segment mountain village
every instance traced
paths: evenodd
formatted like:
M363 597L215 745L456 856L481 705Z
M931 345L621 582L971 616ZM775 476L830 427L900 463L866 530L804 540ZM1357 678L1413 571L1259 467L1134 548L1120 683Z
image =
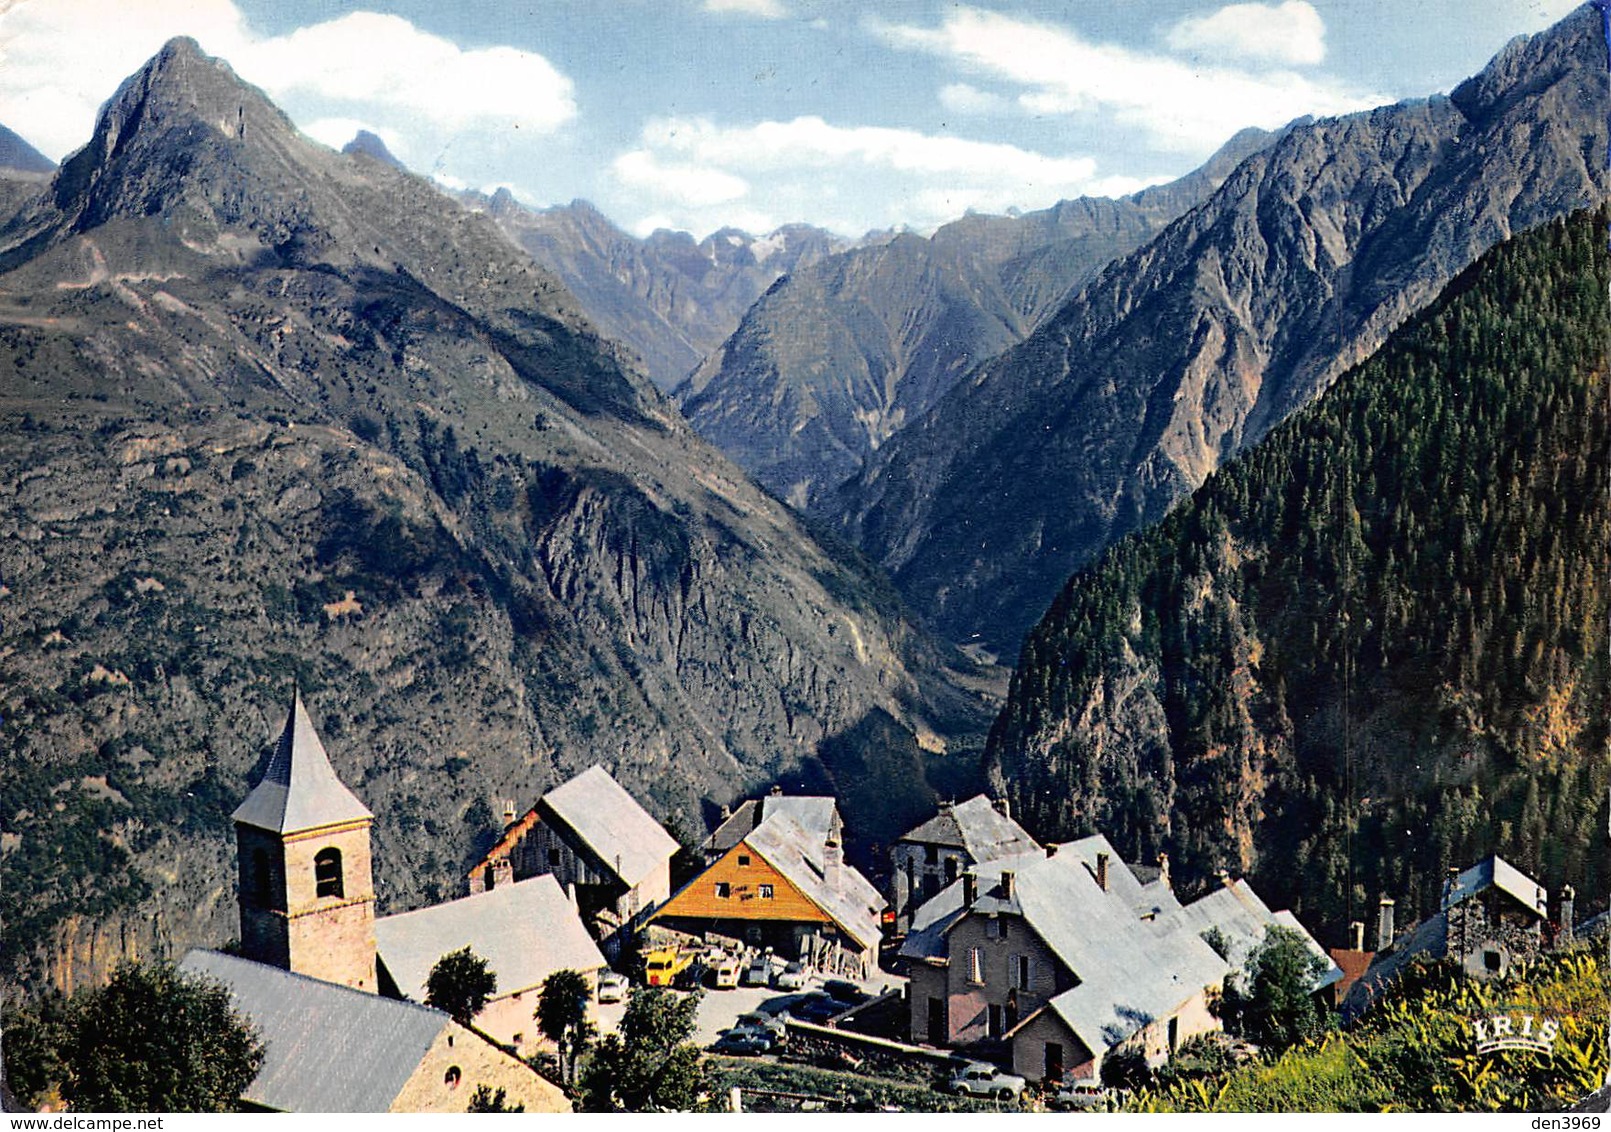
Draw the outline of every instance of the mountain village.
M522 815L506 804L504 835L464 879L465 896L412 911L376 916L368 809L340 779L299 693L261 779L235 812L240 929L238 948L189 951L179 969L220 981L265 1043L265 1064L241 1100L249 1108L283 1111L464 1111L466 1098L484 1085L529 1111L571 1111L566 1092L532 1066L551 1046L536 1029L533 1010L550 975L574 970L586 981L595 1025L617 1022L627 980L678 995L703 989L701 1023L717 1054L927 1066L941 1087L1011 1105L1083 1107L1107 1102L1102 1063L1127 1052L1159 1067L1194 1039L1219 1033L1218 998L1274 929L1286 930L1317 958L1306 991L1330 1008L1358 1014L1415 958L1454 960L1471 978L1490 979L1574 937L1572 892L1564 889L1553 906L1544 888L1496 856L1450 877L1440 913L1398 934L1392 898L1382 897L1372 948L1357 923L1347 946L1324 948L1289 911L1272 911L1245 880L1222 875L1207 893L1185 902L1176 896L1166 856L1146 865L1124 863L1101 834L1044 847L985 795L949 804L890 846L882 890L843 858L844 831L834 798L770 793L743 803L703 840L692 877L673 887L677 841L598 764L545 793ZM424 1004L432 967L463 947L486 961L497 990L463 1023Z

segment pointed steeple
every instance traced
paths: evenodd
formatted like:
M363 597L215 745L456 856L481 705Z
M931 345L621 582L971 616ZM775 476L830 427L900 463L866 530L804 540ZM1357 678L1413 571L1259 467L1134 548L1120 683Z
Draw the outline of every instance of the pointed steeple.
M373 815L337 777L297 690L282 735L263 777L232 816L234 821L272 832L284 834L352 822L373 820Z

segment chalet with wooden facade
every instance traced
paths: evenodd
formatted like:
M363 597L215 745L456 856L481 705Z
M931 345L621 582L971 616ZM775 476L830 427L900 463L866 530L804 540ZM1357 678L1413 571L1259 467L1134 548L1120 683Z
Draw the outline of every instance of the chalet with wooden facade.
M1017 854L1040 852L1040 846L1011 817L1006 801L995 803L982 794L958 804L943 803L936 816L902 836L891 847L890 903L895 915L896 931L908 931L914 909L954 882L967 868Z
M550 875L573 897L578 909L612 959L638 924L670 896L670 860L679 848L674 838L602 767L596 765L543 795L527 813L508 825L502 838L468 874L472 894L537 876Z
M883 897L858 871L844 863L838 834L804 828L794 814L785 810L774 814L746 833L651 917L651 923L692 935L729 938L830 973L853 978L868 978L877 967Z

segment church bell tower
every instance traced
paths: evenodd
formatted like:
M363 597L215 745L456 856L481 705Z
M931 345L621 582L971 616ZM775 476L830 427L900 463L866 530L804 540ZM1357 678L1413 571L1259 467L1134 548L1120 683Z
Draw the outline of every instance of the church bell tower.
M275 751L261 780L232 815L236 832L242 953L247 958L315 978L373 992L377 989L370 831L374 816L338 778L297 692Z

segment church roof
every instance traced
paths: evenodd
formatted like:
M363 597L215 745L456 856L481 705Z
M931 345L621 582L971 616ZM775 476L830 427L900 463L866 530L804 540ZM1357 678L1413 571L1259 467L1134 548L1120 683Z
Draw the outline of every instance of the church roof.
M497 977L497 998L538 987L551 973L566 969L589 972L608 965L555 878L547 874L459 899L375 920L378 955L402 993L423 1002L431 969L445 955L468 945Z
M543 795L538 804L539 813L547 819L558 818L558 824L572 832L593 855L629 888L635 886L657 867L668 862L678 849L678 844L602 766L596 765Z
M262 778L232 815L233 821L277 833L299 832L358 820L372 820L373 815L338 778L297 691L284 730Z
M265 1047L264 1065L242 1097L251 1104L286 1112L387 1112L450 1020L448 1015L429 1008L360 991L214 951L192 950L182 959L180 970L218 980L229 990L235 1009L251 1021Z

